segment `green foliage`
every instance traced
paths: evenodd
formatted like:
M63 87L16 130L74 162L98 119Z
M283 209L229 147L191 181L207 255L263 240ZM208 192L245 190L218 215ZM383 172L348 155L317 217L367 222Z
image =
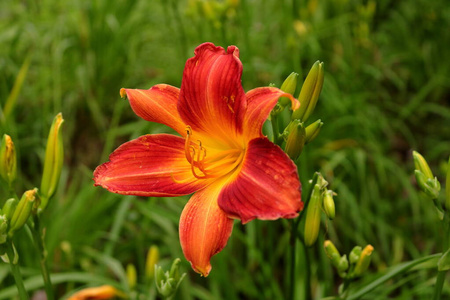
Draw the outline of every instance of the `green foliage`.
M181 211L188 198L147 199L113 194L92 185L92 171L120 144L143 134L169 131L165 127L140 120L119 96L120 87L147 88L160 82L180 86L184 63L199 43L210 41L222 46L237 45L244 65L243 82L245 90L275 82L277 86L293 71L303 80L314 61L324 61L325 78L322 93L311 120L321 119L324 124L313 144L306 146L299 160L299 172L304 188L315 171L321 171L335 193L336 212L333 223L323 218L317 244L311 249L299 249L294 267L299 282L309 275L314 298L333 295L341 281L335 275L321 246L326 238L332 240L343 253L349 253L354 245L372 244L375 249L369 271L375 273L361 282L381 281L384 289L370 285L355 291L367 291L366 299L384 299L388 297L429 299L433 292L435 271L417 264L437 259L432 254L442 251L443 232L432 204L415 190L411 149L416 149L426 157L437 178L443 178L445 171L438 168L439 162L447 162L450 152L450 110L448 99L450 92L450 9L446 0L384 1L343 0L337 1L205 1L125 1L96 0L26 1L2 0L0 6L0 135L9 134L14 141L18 158L16 192L32 188L42 174L48 127L56 113L63 112L65 157L60 183L53 200L42 215L42 226L46 226L45 241L53 282L60 298L76 289L97 284L110 284L130 293L124 268L129 262L136 266L138 277L137 291L145 292L149 299L156 296L156 287L145 280L145 257L150 245L158 245L163 268L168 269L174 257L183 257L178 238L178 222ZM236 223L229 245L212 260L213 270L207 280L191 272L189 264L182 258L182 272L188 273L174 299L284 299L288 286L285 253L290 246L288 221L265 222L255 221L244 226ZM38 264L26 231L18 231L14 243L20 258L26 288L32 291L44 288ZM0 268L0 300L12 297L14 281L2 264ZM310 274L304 274L302 265L305 260L316 261ZM1 190L2 204L9 198L5 190ZM443 297L450 295L448 284L443 291ZM302 299L303 291L297 291L296 299Z

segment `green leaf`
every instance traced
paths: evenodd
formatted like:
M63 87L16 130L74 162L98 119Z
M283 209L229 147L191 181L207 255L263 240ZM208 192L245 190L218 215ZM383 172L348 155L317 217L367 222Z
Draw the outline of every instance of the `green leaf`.
M347 298L347 300L353 300L358 299L369 292L381 285L392 278L398 275L402 274L406 272L415 266L425 262L438 259L441 255L440 253L424 257L411 261L400 264L397 266L390 268L388 272L384 275L373 281L367 285L363 287L357 291L350 294Z

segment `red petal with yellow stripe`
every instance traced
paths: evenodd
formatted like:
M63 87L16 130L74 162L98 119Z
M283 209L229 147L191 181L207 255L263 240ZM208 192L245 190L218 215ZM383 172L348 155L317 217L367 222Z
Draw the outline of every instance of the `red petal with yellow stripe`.
M208 185L212 180L205 179L201 180L197 179L193 174L191 164L186 160L185 153L185 139L167 134L157 134L155 135L146 135L139 138L123 144L110 155L109 161L99 166L94 172L94 180L96 186L101 186L112 192L128 195L149 196L163 197L164 196L177 196L190 194Z
M183 136L185 135L185 125L179 115L177 108L177 104L180 91L178 88L164 84L158 84L147 90L135 89L121 89L121 95L126 94L132 108L136 115L148 121L164 124L172 128Z
M191 126L194 132L204 133L221 140L223 137L232 138L242 131L242 120L246 107L245 94L241 84L242 65L239 59L238 49L233 46L229 46L226 53L222 47L217 47L210 43L205 43L196 48L194 57L189 59L186 64L183 75L178 106L178 110L185 123Z
M179 226L180 240L184 255L191 265L194 270L206 277L209 273L211 269L210 258L224 248L232 232L233 222L220 208L217 203L217 198L222 188L221 183L216 183L194 194L186 205L182 213Z
M242 223L246 223L256 218L266 220L272 220L280 218L292 218L297 217L299 211L303 208L303 204L301 200L300 184L298 179L297 168L285 153L277 146L272 143L266 138L256 138L250 142L240 170L236 176L223 186L218 201L220 208L230 216L240 219Z

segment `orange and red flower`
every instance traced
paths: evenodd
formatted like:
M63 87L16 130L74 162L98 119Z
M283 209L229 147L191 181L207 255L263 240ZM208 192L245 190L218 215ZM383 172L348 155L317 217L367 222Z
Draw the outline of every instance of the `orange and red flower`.
M94 171L95 185L103 187L112 192L128 195L163 197L168 196L179 196L194 193L182 212L179 228L181 245L185 256L196 271L207 277L211 269L210 258L224 248L232 231L234 217L246 223L254 219L271 220L279 218L294 218L303 207L297 170L296 166L280 148L268 140L262 133L262 125L281 96L289 97L294 108L298 108L298 100L276 88L268 87L257 88L245 93L241 84L242 65L239 59L239 49L230 45L227 51L210 43L204 43L196 48L195 55L186 62L180 89L166 84L155 85L148 90L122 89L120 95L127 96L134 112L145 120L164 124L174 129L180 136L165 134L145 135L122 145L110 155L109 160Z

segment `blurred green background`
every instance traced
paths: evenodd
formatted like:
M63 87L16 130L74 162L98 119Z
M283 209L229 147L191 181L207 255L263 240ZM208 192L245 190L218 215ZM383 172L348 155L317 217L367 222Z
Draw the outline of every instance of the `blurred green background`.
M55 281L60 298L77 288L111 282L125 290L129 289L124 270L127 264L136 265L139 278L139 290L155 294L154 287L143 279L146 253L151 244L159 247L162 265L166 266L176 257L182 258L183 268L188 274L176 299L283 299L286 287L285 257L289 235L284 221L267 222L255 221L243 226L237 223L227 247L212 260L213 270L206 280L194 273L182 255L177 232L179 215L188 197L151 199L117 195L93 187L92 172L121 143L147 133L170 132L168 128L139 119L119 96L119 88L148 88L160 82L180 86L184 64L198 44L209 41L224 47L238 45L244 68L242 82L245 90L274 83L278 86L294 70L303 79L316 59L325 64L325 84L311 122L319 118L325 123L318 138L305 149L300 159L300 177L304 187L315 171L321 171L336 193L337 216L333 222L324 220L318 244L309 250L312 266L313 295L318 298L335 294L340 281L325 258L321 243L330 238L344 254L357 245L373 244L375 251L369 274L362 282L368 282L392 265L442 251L442 233L434 206L416 191L411 151L416 149L427 158L436 176L442 181L450 151L450 6L446 0L387 0L373 1L351 0L319 1L217 0L161 1L1 0L0 5L0 74L1 132L10 134L18 150L20 175L16 187L18 194L39 185L48 130L54 116L61 111L64 117L65 165L57 194L45 213L46 241L52 273L65 275ZM423 268L390 282L364 299L429 299L436 272ZM34 249L24 230L15 238L25 277L38 288L39 269ZM14 282L5 263L0 268L0 295L7 299ZM450 295L448 283L443 292Z

